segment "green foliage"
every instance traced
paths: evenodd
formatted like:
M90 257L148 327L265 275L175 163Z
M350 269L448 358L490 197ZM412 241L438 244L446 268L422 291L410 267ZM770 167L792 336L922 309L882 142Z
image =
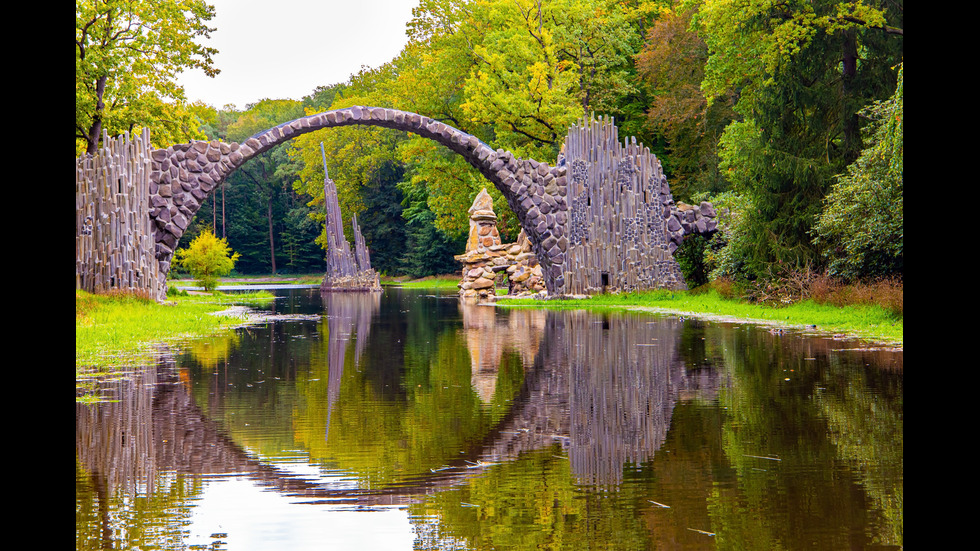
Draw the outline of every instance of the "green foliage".
M899 66L898 85L894 95L886 101L877 102L862 113L874 122L871 123L865 148L858 159L847 168L847 173L839 176L826 200L824 209L814 229L817 243L824 246L823 253L828 262L830 274L847 279L869 278L902 273L904 261L903 194L903 133L904 119L903 96L903 66Z
M321 224L324 220L323 207L325 169L323 159L325 153L327 165L326 169L337 188L338 199L348 240L352 242L350 219L365 210L361 189L376 179L375 173L397 160L396 145L404 137L403 133L377 127L352 126L322 130L302 135L291 141L289 156L297 168L292 181L293 190L307 198L312 217ZM318 89L313 96L306 98L304 115L356 105L387 105L386 101L374 94L377 87L390 80L393 71L389 64L377 69L364 69L342 85ZM325 247L325 232L321 231L316 242ZM373 243L367 241L368 248L374 249ZM368 231L364 224L361 231Z
M744 221L747 213L751 210L751 201L743 195L730 190L716 195L698 194L694 196L694 202L710 201L718 214L718 227L716 232L700 251L702 258L691 261L702 265L710 280L729 279L746 272L744 262L753 244L747 237Z
M206 291L214 291L217 285L218 277L229 274L240 255L231 251L225 239L219 239L210 230L206 230L191 242L188 248L175 251L175 262L190 272Z
M289 155L291 145L285 145L260 154L231 174L221 189L213 193L210 204L203 206L197 223L181 241L186 243L205 226L220 230L232 247L243 256L237 268L248 273L276 273L283 267L292 272L309 271L314 264L320 270L322 257L310 247L316 232L303 218L307 208L291 189L300 164ZM209 119L211 131L221 138L230 141L242 142L252 135L303 115L303 103L293 100L274 100L266 99L249 105L244 111L221 111ZM208 209L213 216L207 218Z
M730 186L723 173L719 172L718 143L722 131L733 119L734 94L726 94L716 98L709 104L701 88L708 51L707 45L690 23L696 9L690 8L664 12L648 31L642 51L636 57L637 68L644 84L652 89L646 121L667 140L667 151L662 160L675 198L686 198L697 192L721 192Z
M404 213L407 223L407 239L405 245L405 252L399 272L414 278L458 272L460 265L453 257L465 248L465 234L454 239L439 230L435 223L435 215L428 207L424 189L418 188L406 188L405 200L406 206Z
M709 246L706 238L700 235L694 235L684 240L681 246L674 253L674 257L680 266L684 278L689 288L694 288L708 283L709 270L705 261L705 253Z
M195 39L208 38L213 29L206 25L214 16L214 8L202 0L167 0L148 2L129 0L78 0L76 4L76 153L95 153L105 130L111 136L145 127L151 128L153 141L158 147L200 136L198 120L184 104L184 92L176 77L184 70L200 69L210 76L217 75L212 58L217 50L198 44Z
M358 222L365 240L369 245L372 266L378 273L387 274L401 273L400 266L406 250L406 221L403 216L402 195L397 186L403 177L404 169L400 164L393 161L384 164L377 169L361 189L361 196L365 209L358 216Z
M320 161L319 142L312 142L310 137L303 137L266 152L250 161L229 176L222 187L211 194L181 239L183 247L207 228L228 239L229 245L242 256L236 264L236 272L247 274L292 273L318 272L323 270L323 252L316 240L322 232L322 165ZM256 133L304 115L305 109L340 96L345 86L321 87L302 101L266 99L249 105L243 111L230 106L216 112L203 109L196 112L209 136L228 141L242 141ZM314 134L313 139L325 134L334 138L333 144L340 148L348 147L349 159L370 166L384 163L384 156L371 156L372 147L353 148L344 129L335 129L333 134L326 132ZM363 210L361 186L341 186L342 207L354 205ZM400 208L400 197L391 197L380 210L388 212L388 202ZM314 193L319 187L321 197L311 202L308 193ZM372 142L369 135L359 143L366 146ZM308 188L302 181L311 175L313 180ZM393 136L391 132L383 131L376 136ZM366 238L371 230L362 224ZM309 148L309 160L303 148ZM384 148L372 148L376 153Z
M281 230L277 240L279 244L278 251L283 260L282 264L284 271L295 274L299 274L311 271L322 271L324 259L323 250L315 243L320 231L319 226L311 216L312 211L309 207L296 200L295 194L289 194L291 206L281 221Z
M894 91L894 76L887 71L902 58L902 33L886 24L901 24L901 10L889 11L866 2L839 2L831 0L806 3L736 0L729 2L705 2L693 20L709 51L702 88L709 102L735 93L737 120L728 125L719 141L720 170L736 191L751 203L739 224L739 236L731 241L728 267L738 279L768 278L772 272L797 269L820 263L820 254L812 239L812 229L834 177L857 158L860 151L860 109L874 100L882 99Z

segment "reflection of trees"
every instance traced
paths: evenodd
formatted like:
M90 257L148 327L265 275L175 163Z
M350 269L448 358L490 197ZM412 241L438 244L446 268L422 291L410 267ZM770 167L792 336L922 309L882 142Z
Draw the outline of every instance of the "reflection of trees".
M633 315L499 309L466 310L453 301L386 304L356 304L337 297L319 324L277 324L244 332L229 360L231 370L220 366L191 387L178 384L172 368L149 369L118 383L120 402L76 407L77 512L87 538L127 513L130 524L166 509L170 526L181 524L187 496L201 490L184 474L240 472L276 491L305 499L366 504L423 501L412 507L413 516L429 518L432 541L465 541L475 548L569 544L583 549L596 540L621 543L621 548L680 547L805 547L816 536L810 520L828 528L815 541L824 548L846 547L848 532L857 544L902 544L902 403L901 356L881 351L838 351L848 346L837 341L772 335L768 331ZM269 438L301 444L315 463L359 476L343 488L286 474L244 452L250 433L226 414L232 406ZM279 344L274 356L256 359L246 351L274 338ZM216 425L203 410L219 401L226 416ZM274 387L243 385L275 374L284 380ZM154 500L125 501L125 495L156 496ZM650 499L669 504L671 509L653 508ZM712 540L690 528L717 532ZM397 308L401 314L386 317L385 308Z
M814 397L822 417L826 419L831 442L835 445L838 459L854 466L860 477L861 485L867 493L875 510L881 511L883 517L875 534L875 543L901 546L903 542L903 423L902 388L893 386L895 379L883 377L881 371L854 370L853 365L887 365L885 362L870 364L867 355L882 354L881 351L848 351L829 354L829 368L823 373L821 390ZM847 386L834 385L833 380L847 379Z
M318 410L318 401L308 398L299 414L303 419L304 432L299 435L313 459L329 467L359 474L361 485L379 490L401 485L406 496L429 484L419 479L448 479L449 471L433 476L432 470L455 464L465 470L465 459L474 460L501 415L505 415L523 379L523 354L533 358L533 350L518 350L491 335L507 330L507 324L490 323L485 336L502 347L485 355L486 373L492 374L495 391L485 394L486 401L478 395L471 368L470 343L457 322L460 312L455 296L451 301L388 290L384 310L372 329L371 344L360 361L343 360L345 367L338 368L342 357L332 356L338 345L331 340L335 330L331 328L329 373L331 404L329 414ZM329 415L328 438L317 443L308 427L322 426ZM534 329L524 324L520 340L534 339ZM304 381L304 392L312 397L317 385ZM465 313L464 327L473 320Z
M105 479L100 473L86 472L76 459L76 550L101 549L176 549L174 535L185 531L190 522L192 500L203 492L203 480L183 476L172 471L152 473L152 493L138 488L135 494L129 494L120 487L109 489Z
M563 410L570 413L570 423L563 428L560 422L514 435L509 450L516 459L500 464L484 475L413 506L423 542L437 549L443 543L464 542L467 548L594 548L597 541L617 548L698 549L843 548L902 545L902 353L870 350L841 350L853 345L833 340L779 336L759 328L580 313L550 313L537 365L528 375L528 385L548 390L515 405L515 418L530 422ZM550 450L537 434L565 429L569 438L555 438ZM614 492L589 491L594 484L616 483ZM557 403L546 416L530 410L548 407ZM643 464L643 469L623 469L624 463ZM659 343L641 353L637 345ZM669 509L652 505L653 500L671 505ZM571 461L561 459L559 442ZM671 452L654 455L663 446Z
M536 361L526 374L520 394L493 441L485 446L481 459L501 462L482 476L429 497L423 504L411 506L418 527L416 544L438 549L464 541L467 549L594 548L598 542L616 549L649 549L649 529L633 508L642 496L592 491L597 487L616 490L623 481L625 467L651 463L667 436L675 403L680 395L717 394L717 380L707 366L690 376L676 353L683 325L680 321L625 314L600 314L583 311L548 311ZM505 310L505 315L526 312Z
M213 369L227 360L232 351L240 345L241 336L237 331L229 331L221 334L191 340L184 345L185 352L195 359L201 366Z
M785 338L757 331L728 331L720 344L731 374L731 383L719 396L728 416L722 428L721 438L726 457L736 474L737 483L717 490L708 500L712 523L719 536L736 547L797 547L844 548L874 545L902 545L902 410L901 353L882 351L846 351L847 344L824 338ZM811 520L829 529L816 532L807 525ZM872 364L869 357L878 356Z
M640 517L622 509L624 503L600 492L582 493L572 482L575 478L568 460L560 456L561 448L558 443L539 449L526 452L513 461L499 465L466 483L432 495L423 503L409 505L416 535L415 549L458 549L479 550L502 549L605 549L628 550L649 549L647 533Z

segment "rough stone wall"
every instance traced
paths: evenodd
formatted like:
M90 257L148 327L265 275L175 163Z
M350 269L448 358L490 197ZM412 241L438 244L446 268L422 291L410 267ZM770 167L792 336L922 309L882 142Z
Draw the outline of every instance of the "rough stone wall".
M181 236L209 194L220 185L227 176L253 154L252 148L234 143L195 141L185 144L179 144L153 151L152 155L153 163L149 186L149 214L155 225L155 255L160 264L160 271L165 274L169 271L174 251Z
M546 293L547 291L541 267L537 260L536 256L531 250L531 245L523 229L519 235L516 242L508 251L509 257L514 263L506 269L509 283L508 296L520 296Z
M697 206L689 205L682 202L671 206L669 215L666 220L666 226L670 241L669 247L672 255L687 237L697 234L708 236L717 231L717 214L711 202L702 202Z

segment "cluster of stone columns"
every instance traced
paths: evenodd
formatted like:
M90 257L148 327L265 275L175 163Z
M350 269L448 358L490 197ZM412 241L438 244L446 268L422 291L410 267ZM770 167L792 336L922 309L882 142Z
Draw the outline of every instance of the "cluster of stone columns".
M717 214L711 202L702 202L696 206L678 202L671 210L670 215L667 219L666 226L671 242L669 252L673 253L683 242L684 238L697 234L708 236L718 230Z
M340 208L335 183L326 175L324 182L325 209L326 213L325 227L327 242L326 261L326 271L320 288L322 292L347 291L381 291L379 275L372 269L367 248L355 216L352 220L352 230L354 234L355 251L351 251L350 246L344 235Z

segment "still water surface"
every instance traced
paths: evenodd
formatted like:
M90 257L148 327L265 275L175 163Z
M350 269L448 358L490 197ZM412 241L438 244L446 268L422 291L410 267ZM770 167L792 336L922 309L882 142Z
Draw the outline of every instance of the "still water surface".
M455 296L388 287L383 294L336 294L321 298L317 290L283 290L272 309L302 318L249 327L230 335L191 342L180 353L107 388L116 402L76 406L76 549L358 549L884 549L903 545L903 353L822 337L771 334L766 328L633 313L509 309L461 304Z

